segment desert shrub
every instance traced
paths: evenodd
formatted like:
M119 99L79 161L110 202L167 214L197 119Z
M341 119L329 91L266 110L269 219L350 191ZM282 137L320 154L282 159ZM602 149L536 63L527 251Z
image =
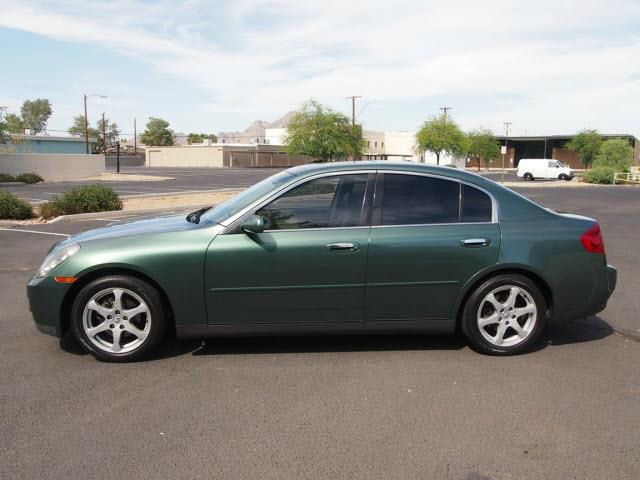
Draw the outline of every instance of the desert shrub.
M0 182L14 182L16 181L15 177L9 174L4 173L0 173Z
M39 212L41 217L45 219L50 219L64 214L64 212L60 206L56 203L52 201L44 203L40 206Z
M597 166L592 169L584 173L583 180L588 183L603 184L612 184L613 182L614 174L616 170L612 167L602 166Z
M22 182L28 184L33 184L38 183L44 181L42 177L41 177L35 173L24 173L15 177L15 181L20 182Z
M7 192L0 192L0 219L14 219L19 220L33 218L33 211L30 204L20 199L11 193Z
M61 197L55 196L48 202L41 207L41 215L45 218L50 218L53 216L63 215L117 210L122 210L122 203L118 196L111 187L104 185L93 184L95 185L85 185L64 193Z

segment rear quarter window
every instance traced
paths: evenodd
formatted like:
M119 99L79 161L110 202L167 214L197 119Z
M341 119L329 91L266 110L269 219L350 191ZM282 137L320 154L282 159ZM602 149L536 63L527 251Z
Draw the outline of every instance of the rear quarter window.
M488 194L479 189L467 185L463 185L462 190L461 222L466 223L492 222L492 209L493 207L491 199Z

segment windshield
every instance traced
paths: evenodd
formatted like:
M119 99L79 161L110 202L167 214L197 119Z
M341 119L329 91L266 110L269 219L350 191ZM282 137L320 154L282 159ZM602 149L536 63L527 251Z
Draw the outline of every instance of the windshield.
M291 179L294 175L286 171L282 171L254 185L228 200L216 206L202 215L200 219L200 223L209 222L220 223L259 199L277 187L281 186Z

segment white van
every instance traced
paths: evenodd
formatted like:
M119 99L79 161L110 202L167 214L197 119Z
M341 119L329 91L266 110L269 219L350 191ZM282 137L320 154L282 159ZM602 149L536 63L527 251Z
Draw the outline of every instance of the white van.
M575 174L566 164L554 159L521 159L518 164L517 177L524 178L525 181L530 181L536 179L548 179L571 180Z

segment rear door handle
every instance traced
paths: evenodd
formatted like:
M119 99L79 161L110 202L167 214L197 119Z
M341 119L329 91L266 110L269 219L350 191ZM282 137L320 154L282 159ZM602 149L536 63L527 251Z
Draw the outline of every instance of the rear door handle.
M359 250L359 246L357 243L347 242L339 242L337 243L326 244L326 248L331 252L355 252Z
M491 244L491 240L486 238L468 238L470 239L465 239L461 240L461 245L464 247L483 247L488 246Z

